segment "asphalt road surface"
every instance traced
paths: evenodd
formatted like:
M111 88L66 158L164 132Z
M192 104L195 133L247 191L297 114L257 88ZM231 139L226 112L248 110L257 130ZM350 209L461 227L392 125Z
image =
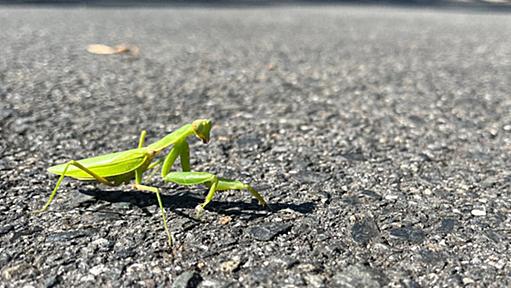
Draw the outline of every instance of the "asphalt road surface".
M32 9L0 6L0 287L95 287L99 286L184 287L396 287L511 286L511 16L503 13L468 11L336 6L313 7L191 8L116 9L104 8ZM49 211L40 215L30 214L45 203L58 178L45 170L50 166L68 161L136 147L141 129L148 130L148 143L199 117L213 119L212 141L207 146L191 138L192 168L251 183L270 201L273 211L262 210L246 191L219 192L200 220L194 219L194 207L203 200L207 187L185 187L163 182L158 174L144 183L160 187L176 246L168 248L155 196L126 186L112 187L66 179ZM86 52L87 44L136 44L140 55L96 55Z

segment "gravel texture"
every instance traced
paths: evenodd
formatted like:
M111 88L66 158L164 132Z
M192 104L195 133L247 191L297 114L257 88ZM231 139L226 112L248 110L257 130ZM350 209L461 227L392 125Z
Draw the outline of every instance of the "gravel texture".
M285 7L245 8L63 9L0 8L0 283L0 287L95 287L99 286L188 287L396 287L511 286L511 258L511 18L509 14L369 7L332 6L299 8ZM169 251L154 195L131 190L128 186L110 188L92 183L66 180L48 212L37 217L29 213L43 205L58 179L46 172L47 166L136 146L141 129L147 129L149 143L195 118L212 118L215 125L208 146L194 140L191 147L193 169L251 182L270 202L274 211L261 210L247 192L234 191L218 193L200 221L193 218L195 206L204 198L205 187L184 187L162 182L158 176L145 183L160 186L176 246ZM86 53L85 48L90 43L110 44L129 43L140 47L140 56L118 55L103 56Z

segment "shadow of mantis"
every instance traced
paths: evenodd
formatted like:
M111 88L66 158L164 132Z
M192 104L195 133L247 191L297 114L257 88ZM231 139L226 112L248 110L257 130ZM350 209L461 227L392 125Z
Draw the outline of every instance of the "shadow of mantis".
M271 215L271 213L287 209L303 214L308 214L312 212L315 207L314 203L308 202L298 204L278 203L274 203L270 204L270 210L262 208L254 198L251 202L243 201L224 201L212 200L211 204L205 210L228 216L248 216L250 220ZM152 193L148 193L136 190L125 191L121 190L110 190L94 189L90 190L80 189L79 192L86 195L94 197L95 200L100 200L111 203L128 203L143 210L146 213L150 214L146 208L150 206L158 205L157 201ZM162 202L164 207L171 210L174 214L198 221L197 219L182 212L181 209L194 209L197 205L203 201L203 195L191 192L187 189L180 188L177 193L170 194L162 194ZM85 201L89 203L93 201ZM113 211L110 213L118 213Z

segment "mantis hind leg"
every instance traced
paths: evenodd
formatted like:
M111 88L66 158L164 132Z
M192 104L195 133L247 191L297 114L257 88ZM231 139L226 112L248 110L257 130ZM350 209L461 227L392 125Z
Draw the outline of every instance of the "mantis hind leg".
M260 206L261 205L263 207L269 207L267 203L264 199L254 188L247 184L244 184L247 186L245 187L258 201Z
M269 207L267 203L261 195L251 186L240 181L221 178L216 178L215 176L215 181L210 182L210 190L203 204L196 207L196 217L199 218L202 216L204 208L212 199L216 191L235 190L248 190L252 195L254 197L258 200L259 204L263 207Z
M263 207L269 207L267 203L261 195L251 186L240 181L221 178L215 176L207 184L210 188L204 202L195 208L196 212L196 218L200 218L203 214L205 206L210 203L214 196L216 191L237 190L247 190L258 200L259 204Z
M240 181L222 178L220 178L217 190L222 190L220 191L227 190L247 190L251 193L253 197L257 199L260 205L264 207L268 207L267 203L259 192L258 192L251 186Z
M63 171L63 172L59 178L55 187L45 205L40 209L34 212L37 213L41 213L45 211L46 211L56 195L57 191L66 175L68 169L71 165L76 167L92 176L95 179L99 182L106 185L111 186L115 186L115 185L103 177L95 173L84 166L82 165L78 162L74 160L70 160L66 165Z
M164 210L161 198L159 189L156 187L148 186L137 183L132 186L136 189L143 191L147 191L155 193L156 195L162 218L164 226L164 228L168 238L168 242L171 248L173 242L172 237L172 236L168 227L165 210Z
M164 181L171 182L182 185L191 185L206 184L210 189L203 203L198 205L195 209L196 211L196 218L200 218L202 216L205 206L209 204L218 190L222 191L225 190L247 190L258 200L260 205L264 207L268 206L264 199L254 188L249 185L239 181L222 178L218 178L216 175L206 172L170 172L164 177Z
M210 186L210 189L203 203L196 206L195 210L196 216L194 217L198 218L201 218L204 212L204 209L206 205L210 203L216 193L219 181L217 177L213 175L212 176L212 180L209 181L210 184L207 186Z

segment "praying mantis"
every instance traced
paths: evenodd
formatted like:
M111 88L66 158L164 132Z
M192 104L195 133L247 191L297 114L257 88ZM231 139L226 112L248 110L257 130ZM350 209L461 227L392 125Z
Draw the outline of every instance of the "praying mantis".
M210 188L205 200L196 207L196 217L200 218L206 205L212 200L216 191L229 190L248 190L259 202L260 206L267 207L266 201L253 187L240 181L221 178L207 172L191 172L189 145L187 141L188 137L194 135L206 144L210 139L211 121L206 119L198 119L177 129L156 142L144 147L146 131L141 132L137 148L78 160L72 160L65 163L48 168L49 172L60 176L47 202L37 213L45 212L52 202L64 178L68 177L83 181L96 181L109 186L117 186L135 181L132 187L137 190L152 192L156 195L169 245L172 246L172 237L167 222L166 215L162 202L159 188L142 184L142 176L145 171L152 169L161 164L161 160L154 161L157 156L169 146L174 145L164 159L161 170L161 176L165 182L171 182L181 185L193 185L204 184ZM182 172L169 172L179 156Z

